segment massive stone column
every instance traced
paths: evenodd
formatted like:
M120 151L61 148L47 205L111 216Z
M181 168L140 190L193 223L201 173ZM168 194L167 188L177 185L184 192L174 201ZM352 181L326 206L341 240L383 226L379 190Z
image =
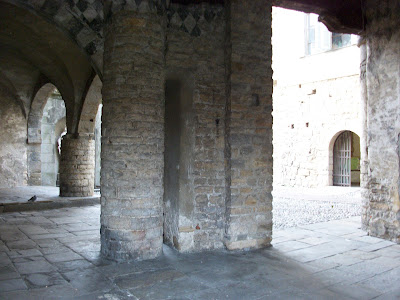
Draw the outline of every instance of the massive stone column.
M400 80L400 69L399 65L400 57L400 8L397 1L385 0L378 1L370 0L366 2L366 16L368 21L366 31L366 35L368 51L367 56L366 84L367 92L367 113L368 181L367 185L368 191L364 204L364 209L362 218L363 226L371 235L392 240L400 244L400 201L399 197L400 167Z
M61 156L59 169L60 177L60 196L65 197L83 197L92 196L94 192L94 141L92 136L83 136L75 137L77 136L66 134L62 140L61 145Z
M233 0L228 4L227 21L227 88L226 147L225 151L227 180L226 184L227 198L225 245L229 249L259 248L270 245L272 233L272 125L272 71L271 66L272 58L271 35L271 1L259 0L245 1Z
M159 8L153 2L141 1L137 8L134 0L131 6L121 9L112 6L105 30L103 97L101 172L101 251L104 256L115 260L136 259L150 259L162 253L162 223L164 127L164 20Z

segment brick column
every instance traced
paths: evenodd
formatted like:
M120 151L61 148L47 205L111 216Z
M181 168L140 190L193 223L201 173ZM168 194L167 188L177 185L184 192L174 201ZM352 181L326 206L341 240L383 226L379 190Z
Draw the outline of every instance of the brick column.
M225 246L229 249L259 248L270 245L272 233L272 152L272 72L271 65L272 61L271 32L271 1L259 0L245 1L233 0L228 4L227 19L227 86L226 151L227 185Z
M94 141L92 137L75 137L71 135L67 135L62 139L61 148L61 156L59 169L60 177L60 196L65 197L83 197L92 196L94 192Z
M164 18L157 14L155 6L142 1L137 11L114 11L105 29L103 97L101 175L101 251L104 256L115 260L138 259L148 259L160 255L162 251L162 221L164 128Z

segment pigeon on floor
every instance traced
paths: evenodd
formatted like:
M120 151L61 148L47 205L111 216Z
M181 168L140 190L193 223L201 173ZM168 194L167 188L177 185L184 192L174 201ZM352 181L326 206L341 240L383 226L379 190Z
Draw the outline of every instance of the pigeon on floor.
M29 199L28 202L32 202L36 201L37 197L35 194L34 196Z

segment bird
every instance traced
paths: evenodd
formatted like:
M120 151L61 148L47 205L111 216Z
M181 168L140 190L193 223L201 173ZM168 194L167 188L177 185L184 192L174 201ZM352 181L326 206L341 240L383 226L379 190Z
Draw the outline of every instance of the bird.
M32 202L36 201L37 197L35 194L34 196L29 199L28 202Z

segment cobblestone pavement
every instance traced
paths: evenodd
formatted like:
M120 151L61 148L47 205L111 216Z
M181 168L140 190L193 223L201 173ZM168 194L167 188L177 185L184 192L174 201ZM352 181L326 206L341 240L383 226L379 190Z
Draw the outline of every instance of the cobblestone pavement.
M344 187L328 186L320 188L304 188L282 187L274 187L273 196L273 221L274 229L280 229L294 227L303 225L342 219L354 216L361 216L361 206L362 202L361 193L361 188L351 187Z
M99 258L99 223L100 205L77 208L67 208L33 212L4 213L0 215L0 299L215 299L380 299L397 299L400 295L400 287L397 280L400 276L400 245L368 236L359 229L359 217L308 225L274 232L273 247L252 252L209 252L198 254L179 254L165 246L163 256L154 260L119 264Z

